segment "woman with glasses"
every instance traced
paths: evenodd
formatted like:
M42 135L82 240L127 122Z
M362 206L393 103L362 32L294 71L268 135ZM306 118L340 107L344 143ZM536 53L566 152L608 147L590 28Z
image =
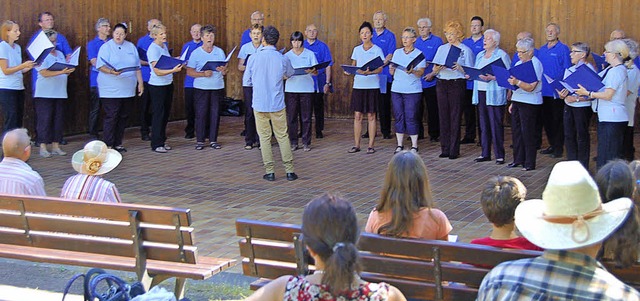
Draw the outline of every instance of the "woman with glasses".
M411 151L418 153L418 127L420 124L418 120L422 92L421 76L423 75L426 64L424 59L420 60L415 66L407 66L415 59L419 56L422 52L415 47L417 33L413 27L406 27L401 34L403 47L396 50L393 54L389 71L394 78L391 89L391 94L395 123L395 129L397 141L397 146L394 153L398 153L404 149L403 145L403 141L405 133L409 135L411 140ZM403 68L398 69L396 63Z
M565 103L563 119L564 127L564 139L567 155L567 160L578 160L588 170L589 166L590 148L590 141L589 126L592 114L591 103L587 97L570 94L566 88L561 91L557 91L560 98L564 99ZM586 60L590 53L590 48L587 43L578 42L571 45L571 49L570 54L572 66L565 70L564 75L564 79L574 72L578 67L585 64L591 69L595 71L594 67L589 63Z
M462 106L466 89L466 80L462 66L474 66L474 58L472 50L461 42L464 36L464 31L462 25L457 21L448 21L444 28L445 36L448 43L440 46L437 51L435 57L440 57L442 53L447 54L453 46L461 49L460 56L457 60L456 64L451 68L441 65L435 65L432 72L424 78L430 81L434 76L438 78L436 87L437 93L440 127L440 137L441 151L440 158L457 159L460 155L460 127L462 112Z
M631 60L629 56L629 49L625 42L621 40L615 40L605 43L605 61L611 65L599 73L605 87L599 91L589 91L585 88L581 86L575 93L581 96L585 96L592 100L592 109L598 114L598 122L597 135L598 141L597 150L597 169L603 166L612 159L621 158L622 152L623 136L629 120L625 103L627 92L627 68L624 64Z
M506 89L497 84L495 76L488 74L485 75L480 75L480 80L476 80L474 84L472 103L478 106L478 112L481 132L480 139L482 150L482 154L473 161L478 162L491 161L491 147L493 147L496 158L496 164L505 164L504 135L503 121L506 105ZM489 29L484 32L484 50L476 55L475 68L482 68L492 63L497 60L502 60L504 66L510 66L510 59L508 54L503 50L499 48L500 38L500 33L492 29Z
M516 42L516 49L519 60L515 66L531 61L533 65L536 79L538 79L534 82L528 83L512 76L508 80L510 84L516 86L517 90L513 91L511 98L512 102L508 109L511 114L511 119L513 142L513 162L508 164L509 169L522 166L524 172L536 169L536 142L537 138L536 123L543 102L541 91L542 87L540 82L543 74L543 68L541 62L533 55L534 51L534 40L531 38L525 38Z
M295 31L290 37L292 49L285 54L291 63L293 68L307 68L304 74L294 75L286 80L285 85L285 99L288 131L291 144L292 151L299 149L298 142L298 120L300 115L303 149L305 152L310 151L312 115L312 97L315 90L315 87L312 75L317 75L317 70L309 68L318 64L315 54L311 50L305 49L303 45L304 37L300 31Z

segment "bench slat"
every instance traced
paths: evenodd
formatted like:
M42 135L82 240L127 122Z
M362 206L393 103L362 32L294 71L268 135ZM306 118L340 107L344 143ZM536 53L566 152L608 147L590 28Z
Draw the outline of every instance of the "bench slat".
M296 256L293 244L288 245L280 244L275 245L267 241L252 240L252 244L248 244L244 238L239 242L240 254L243 257L250 257L254 254L255 258L261 259L295 263ZM253 252L251 248L253 244Z
M288 224L242 219L238 219L236 222L236 231L238 236L246 237L246 231L249 230L252 238L282 241L293 242L293 234L302 232L300 225Z
M282 263L274 262L255 262L255 269L257 269L257 273L255 272L254 267L245 257L242 262L243 274L254 277L274 279L284 275L296 275L296 265L286 265Z
M156 206L152 206L122 203L118 204L92 202L49 197L41 197L35 198L28 196L12 195L0 194L0 209L21 211L21 202L23 202L26 212L33 212L99 218L117 221L128 221L129 216L128 210L140 210L139 218L141 222L161 224L173 225L173 218L174 214L178 214L180 222L180 226L190 226L192 222L190 213L190 209Z

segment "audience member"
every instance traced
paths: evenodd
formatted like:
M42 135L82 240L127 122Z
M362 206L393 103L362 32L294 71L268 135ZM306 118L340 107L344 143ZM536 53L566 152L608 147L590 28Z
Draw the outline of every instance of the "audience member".
M303 241L310 255L314 259L316 271L312 274L307 276L282 276L272 281L257 291L245 300L297 300L301 301L322 300L357 300L361 301L376 300L383 301L406 300L402 293L396 288L386 283L372 283L362 280L359 276L360 267L358 251L356 247L359 233L359 229L355 211L350 203L336 196L326 194L313 200L305 207L302 219L302 233Z
M545 249L543 256L504 262L492 269L484 278L478 292L478 300L640 300L640 294L632 287L623 283L603 268L595 258L604 240L620 226L627 217L633 204L629 198L620 198L604 204L601 202L597 187L585 168L577 161L565 161L556 164L551 172L547 185L540 199L521 202L515 210L515 223L523 236L533 243Z
M492 246L502 248L536 250L542 250L541 248L531 243L525 238L518 235L515 230L514 220L514 216L516 208L525 199L527 191L523 183L516 178L508 176L496 176L487 181L481 196L481 204L484 214L492 225L492 233L487 237L474 239L470 243Z
M597 184L601 199L604 204L612 200L623 197L632 198L634 191L634 185L635 181L631 170L625 161L618 159L609 162L599 169L595 176L595 180Z
M387 168L380 198L377 205L370 214L364 231L389 236L444 240L448 240L448 235L452 228L451 224L444 213L435 207L425 164L418 154L408 151L402 151L393 156Z
M9 131L4 135L2 142L2 146L4 158L0 163L0 170L3 170L0 174L0 193L11 194L46 196L43 178L26 163L30 157L31 153L31 149L30 138L26 128L17 128Z
M102 176L116 168L122 160L122 155L117 150L109 149L105 143L97 139L86 144L83 149L76 152L72 158L72 166L79 173L67 179L62 189L61 194L61 198L85 200L98 202L115 203L121 203L121 198L117 189L114 184L102 178Z

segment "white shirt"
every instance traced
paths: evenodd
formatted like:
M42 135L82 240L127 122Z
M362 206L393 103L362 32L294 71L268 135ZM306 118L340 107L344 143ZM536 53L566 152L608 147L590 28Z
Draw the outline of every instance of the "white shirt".
M0 59L4 59L7 60L7 67L14 67L22 64L21 46L14 42L13 49L7 42L3 41L0 44ZM20 90L24 90L23 75L22 70L9 75L5 75L0 69L0 89Z
M606 72L606 75L602 81L605 86L601 91L609 88L615 90L613 97L609 100L595 99L592 103L592 107L597 114L599 122L627 122L628 118L627 111L625 107L625 103L628 89L627 88L627 73L626 68L623 64L603 70L599 75L602 77Z
M475 64L475 57L471 49L467 46L461 43L455 47L461 48L460 56L457 61L458 64L462 66L473 67ZM438 73L437 78L444 80L461 79L465 79L464 73L450 68L445 67ZM449 42L448 44L441 45L438 49L435 56L438 57L441 52L448 53L452 46Z
M40 72L41 70L45 70L57 62L66 63L66 58L64 54L58 50L54 50L53 52L46 56L41 65L34 68L37 73L37 77L34 97L39 98L48 98L65 99L68 97L67 92L67 86L68 74L63 73L55 76L47 77L43 76Z
M536 75L538 82L535 88L532 92L527 92L520 88L514 91L512 95L512 101L515 101L535 105L540 105L543 103L541 89L542 91L542 85L541 80L543 72L543 68L542 64L535 56L531 59ZM518 61L515 66L522 64L522 61Z
M625 105L627 112L629 121L628 126L633 128L634 124L634 117L636 105L636 101L638 96L638 90L640 86L640 71L635 64L632 64L632 68L627 68L627 72L628 80L627 88L630 94L628 94L626 98Z
M187 67L195 69L195 71L200 71L203 66L209 61L224 61L226 57L224 51L220 48L214 45L211 52L206 52L202 46L194 50L191 55L188 62ZM213 70L213 73L211 77L195 77L193 87L202 90L217 90L222 89L225 87L222 73L218 71Z
M393 92L406 94L413 93L422 93L422 85L420 77L419 77L414 74L409 74L403 70L399 69L396 69L393 76L394 79L392 84L391 91ZM395 49L392 59L392 61L403 66L407 65L423 52L416 48L408 54L404 53L404 48ZM414 68L414 70L420 69L426 67L426 62L423 58Z
M380 57L383 61L385 58L384 54L381 48L374 44L370 49L364 50L363 43L361 45L354 47L351 57L351 59L356 61L356 66L361 67L365 64L372 60L376 57ZM380 85L379 78L378 74L366 75L368 76L356 74L354 77L353 88L356 89L380 89Z
M288 78L285 83L285 92L294 93L315 93L315 87L313 79L311 74L307 74L303 75L294 75ZM291 50L284 55L290 60L292 66L294 69L301 68L311 67L318 64L315 54L311 51L303 47L303 52L297 55Z
M96 61L96 69L105 65L105 61L112 65L114 68L119 69L136 66L141 67L140 60L138 54L137 47L132 43L124 40L122 45L117 45L113 39L100 46ZM99 72L97 77L98 91L101 98L129 98L135 96L137 83L136 71L129 71L117 75Z
M170 56L167 46L163 43L162 47L157 45L156 43L152 42L147 51L147 56L150 66L152 62L157 62L162 55ZM173 79L173 73L162 76L159 76L155 73L154 68L149 68L151 69L150 74L150 78L148 83L155 86L165 86L171 84Z

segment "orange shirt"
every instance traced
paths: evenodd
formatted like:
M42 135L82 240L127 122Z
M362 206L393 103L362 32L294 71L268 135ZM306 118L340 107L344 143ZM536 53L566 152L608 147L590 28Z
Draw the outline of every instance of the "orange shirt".
M433 240L447 237L452 228L451 224L446 216L441 210L433 208L423 208L415 214L412 226L409 227L408 233L401 236L411 238L431 239ZM379 212L375 209L373 209L369 216L364 232L368 232L378 234L378 229L391 221L391 211L383 212Z

